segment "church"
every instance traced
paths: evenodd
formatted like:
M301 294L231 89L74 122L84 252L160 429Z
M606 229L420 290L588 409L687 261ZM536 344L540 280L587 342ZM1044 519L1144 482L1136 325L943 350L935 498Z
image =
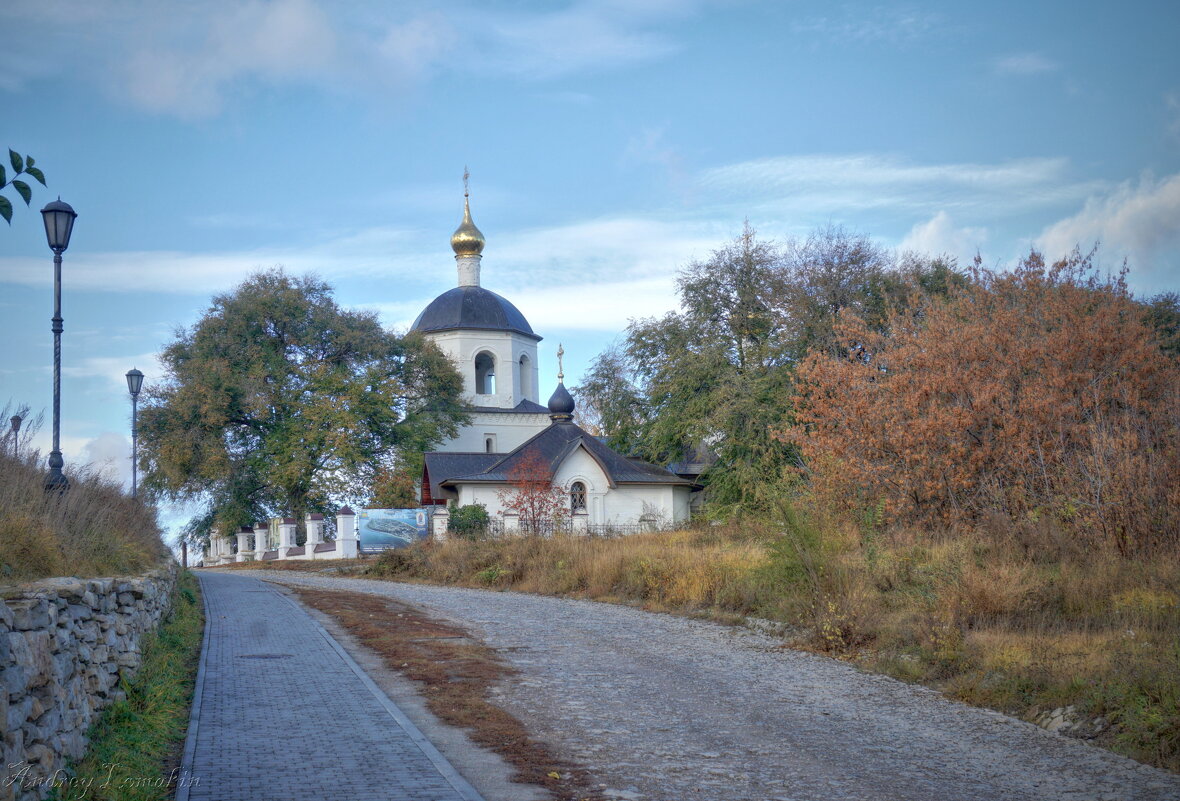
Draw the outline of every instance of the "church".
M434 506L444 518L447 505L483 504L494 519L506 519L502 498L513 491L512 477L522 464L543 465L553 485L563 488L568 501L567 512L585 530L680 524L688 521L694 482L662 467L619 454L573 422L574 400L565 387L559 359L558 385L545 406L539 403L538 335L511 301L481 286L481 262L486 239L472 221L469 196L465 191L463 220L450 239L457 267L457 286L436 297L420 314L411 327L439 346L460 372L471 421L435 451L426 454L420 490L423 506Z

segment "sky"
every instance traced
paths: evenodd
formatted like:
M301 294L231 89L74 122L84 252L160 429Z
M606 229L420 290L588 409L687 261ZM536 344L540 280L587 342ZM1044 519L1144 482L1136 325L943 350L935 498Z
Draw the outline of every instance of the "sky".
M444 1L212 0L3 0L0 11L0 146L33 156L48 178L27 209L12 190L13 223L0 229L0 404L51 407L52 259L37 209L61 195L79 214L63 267L62 449L68 462L94 464L128 481L130 403L123 374L136 366L153 382L163 377L155 356L179 328L196 323L214 294L230 291L254 270L275 266L327 279L344 307L374 310L389 328L406 329L425 304L457 282L448 238L461 219L464 167L470 168L472 215L486 237L481 283L513 301L540 335L542 396L556 381L555 349L564 344L567 383L575 384L595 355L623 334L629 320L674 310L676 271L737 236L746 220L766 239L784 241L833 223L889 246L1007 267L1035 246L1051 258L1101 242L1099 263L1114 271L1126 260L1132 290L1141 297L1180 289L1180 6L1172 2L841 3L740 0L564 0ZM48 452L48 419L34 443Z

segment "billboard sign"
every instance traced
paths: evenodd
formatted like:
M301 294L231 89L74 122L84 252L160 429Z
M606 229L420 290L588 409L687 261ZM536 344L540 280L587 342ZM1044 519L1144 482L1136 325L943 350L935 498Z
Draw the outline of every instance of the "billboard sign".
M423 509L364 509L359 512L357 520L360 553L374 553L393 548L399 548L429 537L429 513Z

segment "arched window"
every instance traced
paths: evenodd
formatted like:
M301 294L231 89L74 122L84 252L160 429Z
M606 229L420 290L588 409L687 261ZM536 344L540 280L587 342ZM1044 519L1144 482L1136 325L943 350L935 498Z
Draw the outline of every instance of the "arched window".
M587 495L585 483L577 481L570 485L570 506L571 512L584 511L587 507Z
M531 364L528 356L521 354L519 361L519 390L522 398L532 398L535 394L532 387L531 382L532 377L531 372Z
M495 394L495 359L490 353L483 351L476 356L474 364L475 368L475 390L477 394Z
M495 453L495 447L496 443L494 434L485 434L485 453Z

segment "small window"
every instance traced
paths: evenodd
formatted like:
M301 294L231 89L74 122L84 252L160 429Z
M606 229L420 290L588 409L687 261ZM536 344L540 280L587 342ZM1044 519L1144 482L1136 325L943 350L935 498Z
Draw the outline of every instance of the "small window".
M586 510L587 495L585 483L578 481L572 484L570 488L570 504L571 512L583 511Z
M496 453L496 439L494 434L487 434L485 437L485 453Z

